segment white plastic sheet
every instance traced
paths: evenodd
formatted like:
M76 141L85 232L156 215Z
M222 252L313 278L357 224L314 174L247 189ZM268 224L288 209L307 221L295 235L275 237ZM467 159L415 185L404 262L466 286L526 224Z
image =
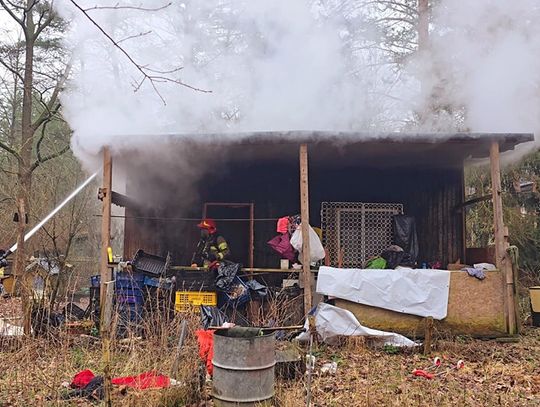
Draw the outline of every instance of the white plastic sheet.
M380 339L383 345L404 346L415 346L418 344L399 334L377 330L362 326L351 312L325 303L320 303L315 311L315 327L322 340L326 341L338 336L365 336L373 338ZM306 320L305 325L306 331L298 336L298 340L303 341L309 340L308 321Z
M0 318L0 336L21 336L24 334L22 326L12 325Z
M430 316L438 320L444 319L447 313L450 278L450 272L441 270L400 268L395 270L361 269L342 269L323 266L319 270L317 282L317 289L318 293L389 310L426 317Z
M309 227L310 254L310 260L312 263L324 259L325 255L325 251L319 238L317 234L310 225ZM300 263L302 258L301 254L302 252L302 242L301 224L296 230L291 237L290 242L294 249L300 253L299 257Z

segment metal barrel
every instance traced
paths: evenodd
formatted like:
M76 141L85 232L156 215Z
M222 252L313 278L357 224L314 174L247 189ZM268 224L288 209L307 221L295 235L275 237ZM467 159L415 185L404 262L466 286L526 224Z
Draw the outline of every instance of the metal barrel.
M274 367L276 363L275 350L275 334L259 335L259 330L251 328L240 329L232 328L228 330L216 331L214 335L213 376L212 396L216 407L242 406L270 406L274 395Z

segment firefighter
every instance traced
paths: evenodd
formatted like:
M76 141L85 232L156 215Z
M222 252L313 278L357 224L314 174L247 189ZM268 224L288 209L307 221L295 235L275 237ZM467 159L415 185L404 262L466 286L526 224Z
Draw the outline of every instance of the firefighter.
M216 224L212 219L203 219L197 226L199 227L201 236L196 249L193 255L191 263L192 267L203 266L209 266L213 263L228 259L230 256L230 251L227 242L224 237L218 234Z

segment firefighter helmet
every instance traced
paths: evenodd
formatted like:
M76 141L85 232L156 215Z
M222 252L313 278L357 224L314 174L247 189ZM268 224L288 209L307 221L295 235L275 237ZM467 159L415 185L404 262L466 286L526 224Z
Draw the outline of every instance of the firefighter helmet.
M217 227L215 221L211 219L203 219L197 226L202 229L204 229L208 230L211 234L216 232L217 231Z

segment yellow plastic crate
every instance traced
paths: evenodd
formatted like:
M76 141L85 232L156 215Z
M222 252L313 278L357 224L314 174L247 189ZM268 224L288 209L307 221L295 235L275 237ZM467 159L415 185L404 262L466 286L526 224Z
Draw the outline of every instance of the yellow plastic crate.
M201 305L216 306L217 304L217 293L213 292L205 292L183 291L176 291L175 310L178 312L188 312L200 307Z

